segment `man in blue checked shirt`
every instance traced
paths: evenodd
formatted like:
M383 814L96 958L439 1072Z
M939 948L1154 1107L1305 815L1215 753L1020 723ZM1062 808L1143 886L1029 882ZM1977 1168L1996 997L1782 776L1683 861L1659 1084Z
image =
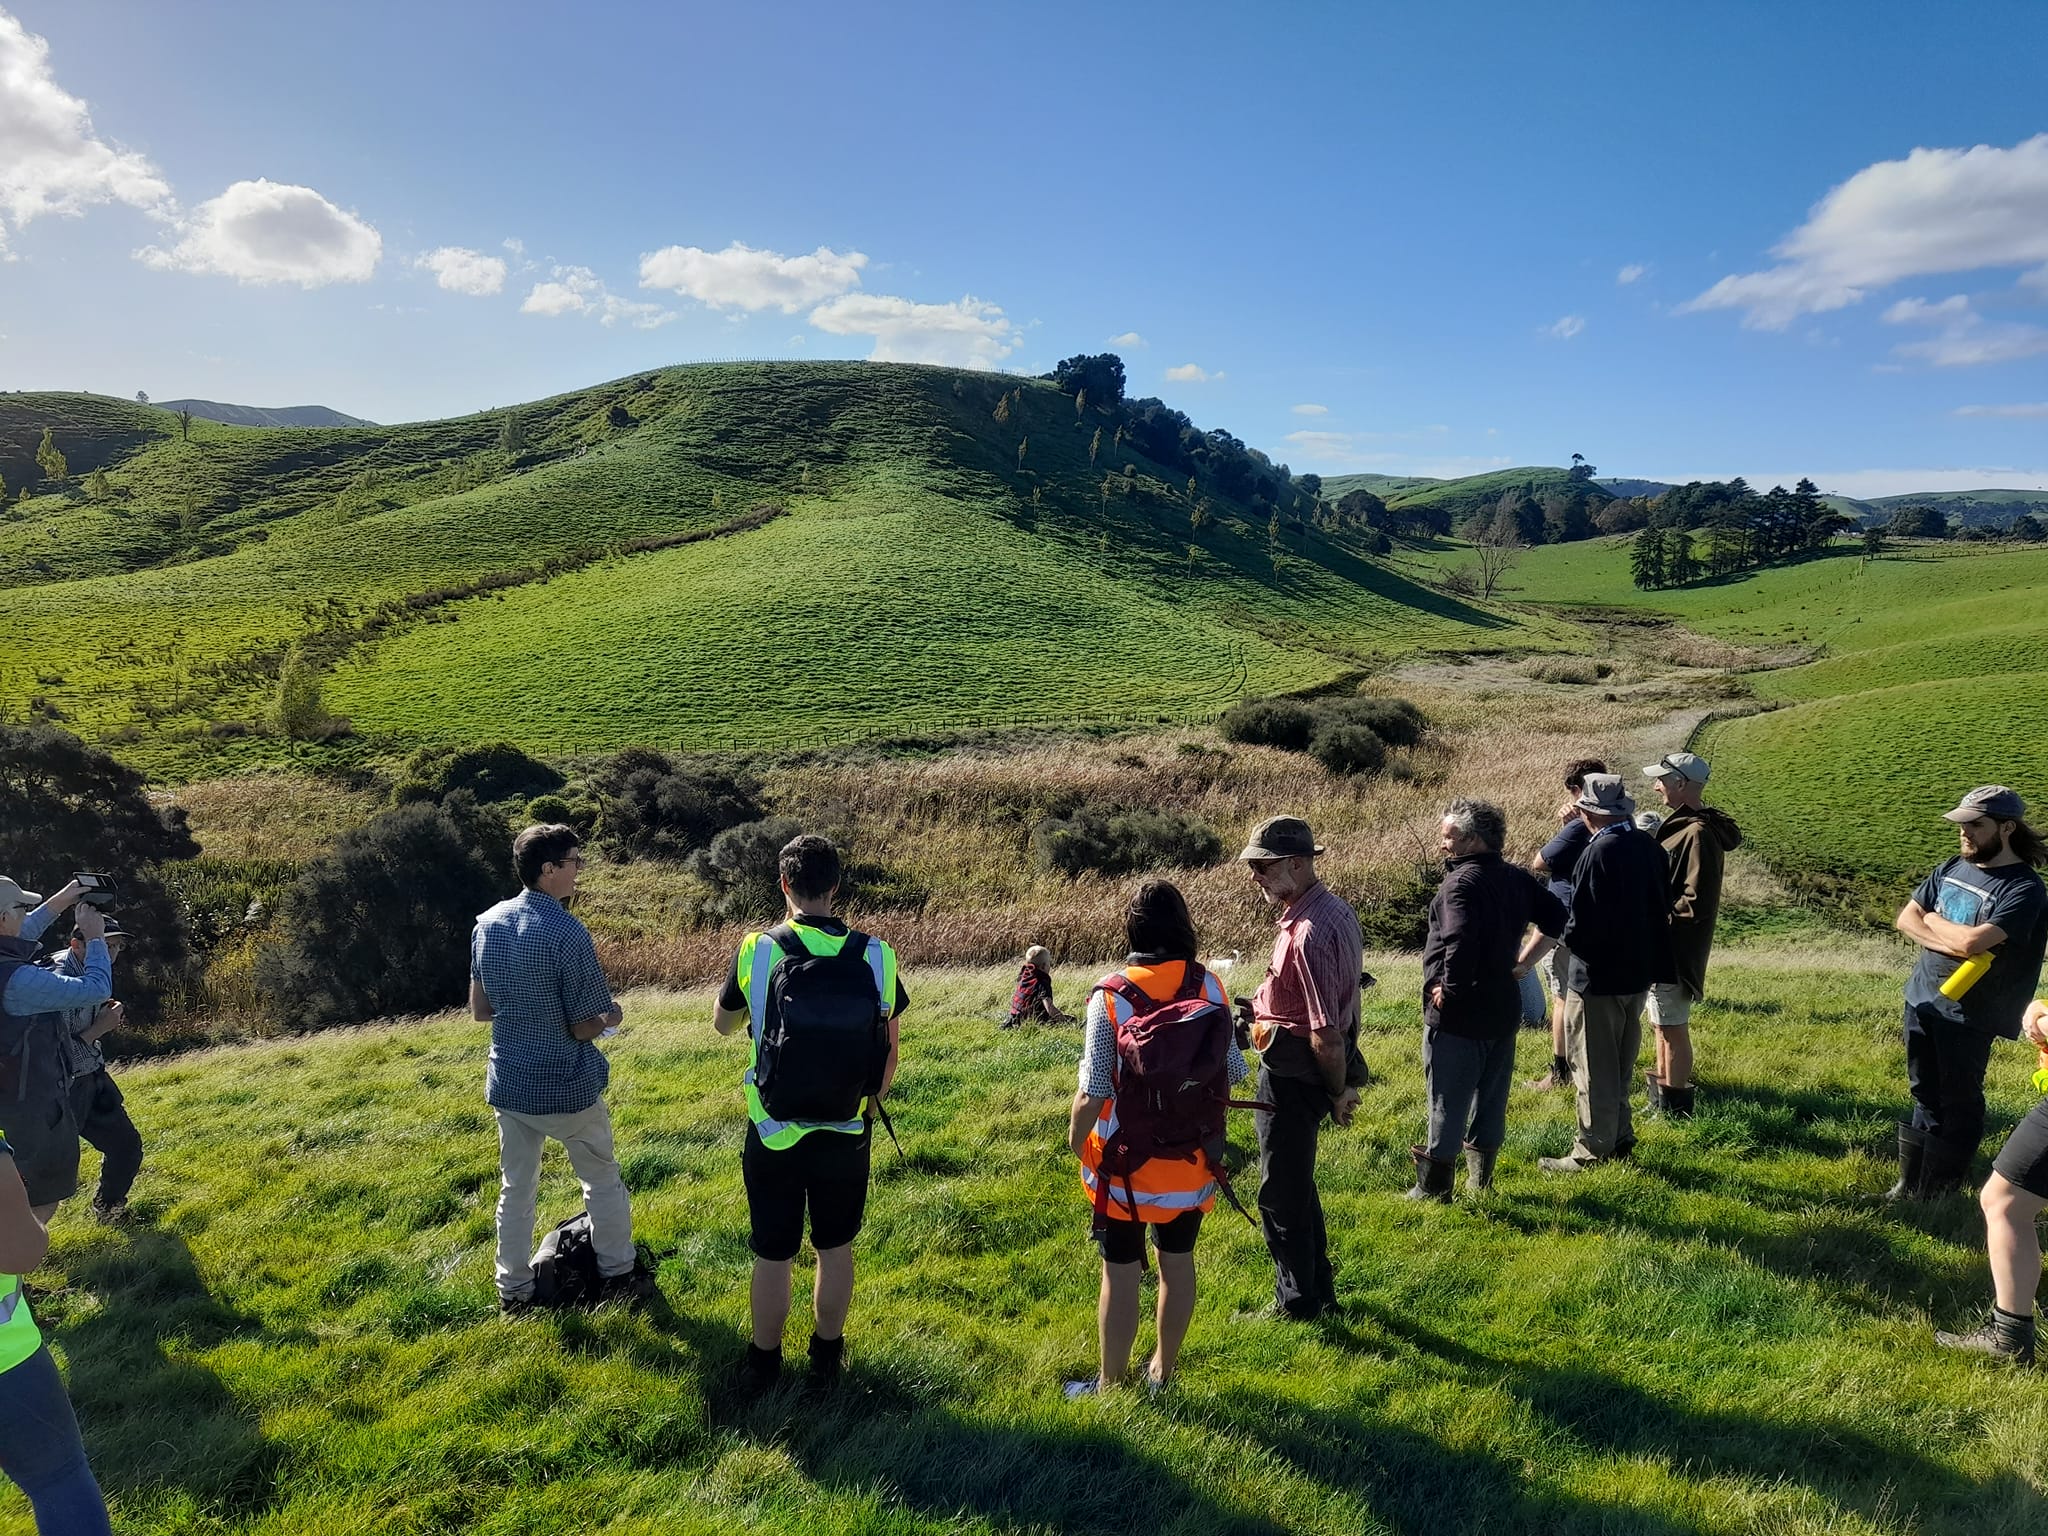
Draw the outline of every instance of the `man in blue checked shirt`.
M501 1146L501 1191L496 1213L496 1278L502 1311L516 1314L531 1305L534 1279L530 1263L542 1152L549 1138L562 1144L583 1187L599 1267L608 1294L633 1300L646 1293L646 1280L636 1269L629 1200L615 1156L610 1117L602 1096L608 1081L608 1063L593 1041L619 1024L623 1012L612 998L587 930L563 905L575 891L584 863L577 832L566 825L536 825L524 829L513 842L514 862L524 890L478 916L472 940L471 1014L492 1026L486 1097L496 1114Z
M68 1016L71 1010L96 1007L112 995L111 960L104 939L106 918L92 905L79 906L73 925L85 942L81 976L60 976L38 965L40 937L56 917L76 904L83 890L75 880L48 900L0 875L0 1132L12 1145L37 1218L45 1224L61 1202L77 1191L80 1144L69 1101Z

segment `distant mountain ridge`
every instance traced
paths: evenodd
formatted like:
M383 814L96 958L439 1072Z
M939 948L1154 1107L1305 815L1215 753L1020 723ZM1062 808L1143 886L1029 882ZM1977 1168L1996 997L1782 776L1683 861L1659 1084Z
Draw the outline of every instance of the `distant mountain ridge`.
M324 406L312 405L276 408L260 408L195 399L155 402L161 408L175 412L188 411L195 417L234 426L277 428L369 427L377 424L369 420L348 415Z

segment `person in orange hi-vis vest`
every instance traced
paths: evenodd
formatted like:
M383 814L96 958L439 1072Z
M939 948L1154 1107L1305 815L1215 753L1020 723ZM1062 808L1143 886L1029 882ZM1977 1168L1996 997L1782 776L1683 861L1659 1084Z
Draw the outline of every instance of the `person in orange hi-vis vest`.
M1093 1234L1103 1262L1098 1311L1100 1366L1097 1378L1068 1383L1069 1398L1088 1395L1126 1379L1138 1329L1146 1225L1151 1227L1160 1270L1156 1347L1145 1372L1149 1391L1158 1392L1169 1382L1197 1300L1193 1251L1204 1213L1215 1204L1221 1179L1222 1123L1230 1086L1246 1077L1223 984L1196 961L1198 940L1183 896L1171 883L1149 881L1133 895L1126 912L1127 963L1091 991L1069 1137L1095 1216Z

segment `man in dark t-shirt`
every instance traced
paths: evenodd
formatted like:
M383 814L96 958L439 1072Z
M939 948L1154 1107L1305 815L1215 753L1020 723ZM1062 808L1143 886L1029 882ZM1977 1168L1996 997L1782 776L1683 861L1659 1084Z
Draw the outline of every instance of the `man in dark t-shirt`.
M1923 949L1906 986L1903 1030L1913 1115L1899 1126L1900 1174L1889 1198L1926 1198L1959 1187L1983 1136L1986 1112L1984 1081L1993 1040L2018 1038L2023 1015L2038 983L2048 942L2048 892L2035 868L2048 861L2048 846L2024 819L2024 803L2016 792L2003 786L1984 786L1971 791L1945 818L1957 825L1961 851L1924 880L1898 915L1895 926ZM1966 971L1980 968L1988 956L1988 968L1970 982Z

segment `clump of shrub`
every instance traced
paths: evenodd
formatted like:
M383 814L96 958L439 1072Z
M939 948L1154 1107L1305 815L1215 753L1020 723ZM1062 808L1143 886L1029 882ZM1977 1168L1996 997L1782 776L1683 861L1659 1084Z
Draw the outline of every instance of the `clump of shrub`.
M613 856L682 859L708 847L723 832L764 818L753 785L725 771L651 749L631 748L621 751L588 776L584 788L595 814L594 831L597 843Z
M587 838L596 822L596 809L588 800L567 798L559 794L543 794L529 800L525 809L525 820L530 825L570 825Z
M454 791L438 805L421 801L398 807L345 834L330 853L306 865L285 896L281 941L260 951L255 968L256 985L287 1027L312 1029L452 1007L466 996L469 966L465 936L477 914L517 888L510 861L510 833L502 817L480 806L468 791Z
M1537 681L1562 684L1585 685L1611 676L1614 671L1613 664L1582 658L1545 657L1533 660L1527 664L1525 669L1530 677Z
M1221 729L1227 739L1241 743L1270 746L1286 750L1306 750L1316 722L1308 704L1298 700L1282 698L1255 698L1240 701L1222 716Z
M745 822L721 830L686 860L685 869L708 889L701 904L703 917L714 922L772 922L782 915L784 907L779 885L778 856L781 848L805 829L790 818L774 817Z
M1353 695L1310 699L1256 698L1242 701L1225 713L1220 727L1229 740L1309 753L1333 773L1374 774L1385 766L1388 747L1411 747L1421 740L1428 722L1420 710L1407 700Z
M420 802L443 803L450 793L465 792L479 802L494 803L559 790L565 782L561 774L506 741L466 747L442 746L422 749L407 760L401 777L391 790L394 806Z
M1041 868L1071 877L1087 871L1113 875L1164 867L1204 867L1218 863L1224 851L1221 837L1204 822L1180 814L1143 809L1122 811L1085 807L1066 817L1045 817L1035 824L1029 837L1033 861Z

